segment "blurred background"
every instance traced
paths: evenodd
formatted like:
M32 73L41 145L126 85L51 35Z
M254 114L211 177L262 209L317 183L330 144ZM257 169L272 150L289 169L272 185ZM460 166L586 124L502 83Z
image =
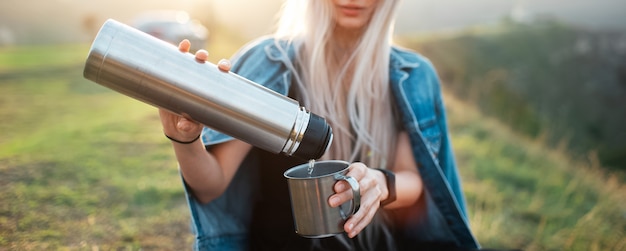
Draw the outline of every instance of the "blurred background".
M432 60L442 80L453 142L470 210L470 224L483 247L531 250L626 250L626 49L626 0L403 0L397 21L395 43L423 54ZM153 0L2 0L0 6L0 191L0 250L177 250L190 248L193 237L190 233L188 210L170 143L163 137L156 109L88 81L82 77L82 69L90 44L102 23L109 18L133 25L165 40L179 41L181 37L194 38L194 49L207 48L212 62L229 57L240 47L255 37L271 33L282 0L183 0L175 1Z

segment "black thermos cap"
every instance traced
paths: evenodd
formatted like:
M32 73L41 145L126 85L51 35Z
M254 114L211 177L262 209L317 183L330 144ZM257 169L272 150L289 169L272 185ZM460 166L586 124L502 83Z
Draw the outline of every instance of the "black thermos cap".
M317 115L310 113L310 117L307 128L304 133L303 137L298 148L293 155L302 158L306 160L315 159L319 159L326 151L330 146L332 142L332 130L330 126L326 123L325 119Z

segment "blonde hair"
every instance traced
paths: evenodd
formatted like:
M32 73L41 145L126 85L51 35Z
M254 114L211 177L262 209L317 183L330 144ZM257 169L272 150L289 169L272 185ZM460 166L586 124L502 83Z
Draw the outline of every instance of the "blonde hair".
M283 6L275 37L279 40L289 40L298 48L295 63L289 62L289 66L295 73L295 82L299 99L305 107L328 120L334 132L334 140L329 151L322 159L341 159L349 161L359 160L372 167L386 168L393 156L397 131L394 121L389 83L389 59L394 20L397 4L396 0L379 0L375 10L361 37L348 56L347 63L340 65L333 65L332 37L334 25L332 4L330 0L287 0Z

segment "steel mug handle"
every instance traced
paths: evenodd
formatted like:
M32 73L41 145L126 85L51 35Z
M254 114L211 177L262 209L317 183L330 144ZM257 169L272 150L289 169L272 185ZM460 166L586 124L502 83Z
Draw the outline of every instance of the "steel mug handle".
M360 194L360 187L358 182L355 178L348 176L340 175L336 175L335 178L337 180L343 180L348 182L350 186L352 191L353 197L350 208L349 213L344 212L340 205L339 209L341 216L344 220L356 213L359 210L360 206L361 195Z

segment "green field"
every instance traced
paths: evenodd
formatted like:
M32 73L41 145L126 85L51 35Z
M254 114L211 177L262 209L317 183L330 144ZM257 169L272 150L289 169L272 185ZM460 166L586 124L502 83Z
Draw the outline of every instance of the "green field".
M188 212L175 160L168 141L163 137L156 109L116 93L84 79L82 75L82 65L88 49L87 45L59 45L51 46L0 48L0 204L0 250L189 250L193 238L190 234ZM468 200L471 224L481 244L488 248L518 248L526 250L626 250L626 188L619 178L603 170L592 154L585 163L574 162L557 149L548 149L539 142L521 137L496 121L486 118L470 105L461 102L450 96L446 96L452 137ZM216 53L212 61L225 56Z

